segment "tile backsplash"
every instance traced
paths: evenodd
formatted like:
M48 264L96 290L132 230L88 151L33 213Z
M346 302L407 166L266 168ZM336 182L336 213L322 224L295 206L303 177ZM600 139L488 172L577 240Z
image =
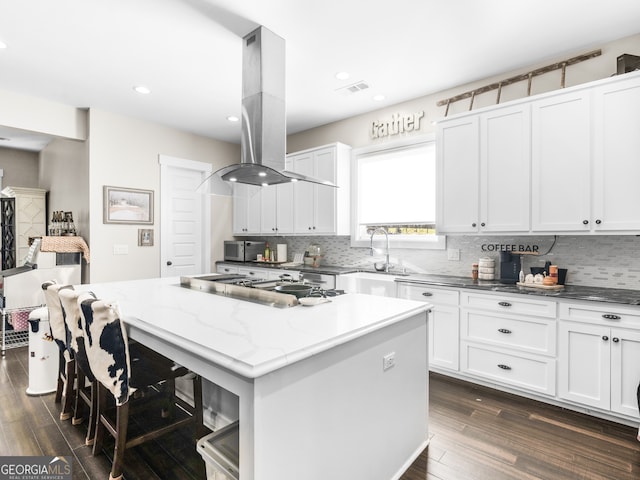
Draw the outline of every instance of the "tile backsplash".
M494 249L496 245L512 245L537 246L540 253L549 253L543 256L524 256L525 271L532 266L542 266L548 260L562 268L568 268L566 284L640 290L640 237L631 235L625 236L612 236L558 236L554 246L554 236L447 236L447 249L459 249L459 260L448 260L447 250L397 249L391 248L391 263L410 272L470 276L471 265L481 257L495 258L499 264L499 253L495 251L483 251L483 246ZM272 244L287 243L289 260L298 252L303 253L312 242L321 246L323 253L323 264L330 265L364 268L372 268L374 262L384 261L384 254L369 255L369 248L351 248L349 236L328 236L324 237L272 237L262 238ZM373 242L377 248L384 248L384 240Z

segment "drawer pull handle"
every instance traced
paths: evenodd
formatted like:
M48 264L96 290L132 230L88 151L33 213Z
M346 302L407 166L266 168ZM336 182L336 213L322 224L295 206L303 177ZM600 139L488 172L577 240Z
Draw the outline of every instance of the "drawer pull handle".
M503 301L499 302L498 301L498 305L505 307L510 307L511 305L511 303Z
M504 334L508 334L512 333L512 331L507 329L501 328L497 330L499 331L499 332Z
M604 341L608 341L609 339L609 337L605 335L606 336L602 336L602 340Z
M422 296L429 297L433 296L433 293L429 292L422 292Z
M615 343L617 343L621 340L619 338L615 337L611 340Z
M618 315L612 314L604 314L603 313L602 318L609 320L619 320L622 318Z
M500 369L507 370L511 370L511 367L507 365L502 364L498 364L498 366Z

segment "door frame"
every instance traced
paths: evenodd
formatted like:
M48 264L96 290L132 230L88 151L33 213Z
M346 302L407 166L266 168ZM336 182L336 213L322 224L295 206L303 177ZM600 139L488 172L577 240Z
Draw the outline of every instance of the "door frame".
M169 176L170 168L179 168L197 171L203 173L203 180L209 176L213 171L213 165L209 163L185 159L168 155L158 154L158 160L160 167L160 264L160 275L162 278L163 264L167 256L166 245L162 240L164 237L163 230L167 224L167 211L163 204L167 200L163 197L167 191L167 180ZM210 269L211 259L211 207L208 195L202 194L202 220L202 232L201 245L202 271L205 272Z

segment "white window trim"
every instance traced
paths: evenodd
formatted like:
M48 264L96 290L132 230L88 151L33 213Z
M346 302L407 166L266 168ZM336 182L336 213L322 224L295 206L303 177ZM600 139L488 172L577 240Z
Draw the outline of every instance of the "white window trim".
M351 164L351 247L369 247L370 243L370 238L358 238L358 225L360 224L358 214L358 158L363 155L397 149L401 149L415 146L424 143L435 142L435 133L428 134L395 141L358 148L352 151ZM422 249L444 250L446 247L446 236L442 235L435 235L433 236L410 239L406 237L402 239L394 238L394 236L389 236L390 246L397 248Z

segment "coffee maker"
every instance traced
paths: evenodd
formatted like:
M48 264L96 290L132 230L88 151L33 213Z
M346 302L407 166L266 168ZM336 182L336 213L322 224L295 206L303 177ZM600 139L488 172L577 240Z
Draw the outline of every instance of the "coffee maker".
M519 280L519 275L521 268L521 256L512 254L513 253L507 251L505 252L500 252L500 282L507 284L516 284Z

